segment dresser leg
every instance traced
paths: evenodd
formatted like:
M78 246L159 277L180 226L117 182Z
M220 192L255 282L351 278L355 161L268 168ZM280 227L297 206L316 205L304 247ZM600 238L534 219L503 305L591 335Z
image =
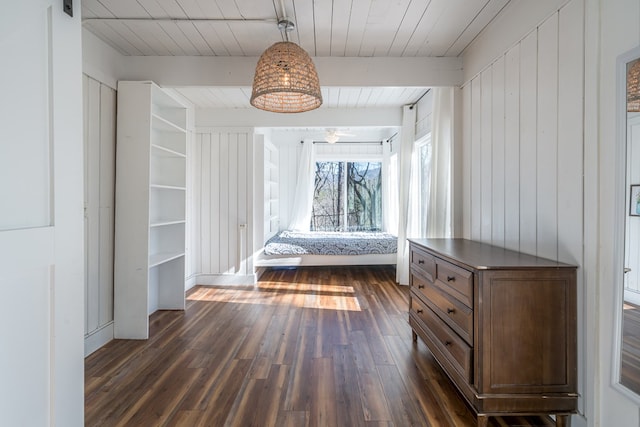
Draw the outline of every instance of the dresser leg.
M412 330L412 338L413 342L417 342L417 336L416 332Z
M477 426L480 427L486 427L488 426L489 416L487 415L478 415L477 418Z
M571 421L571 419L569 415L556 415L556 426L559 427L570 427Z

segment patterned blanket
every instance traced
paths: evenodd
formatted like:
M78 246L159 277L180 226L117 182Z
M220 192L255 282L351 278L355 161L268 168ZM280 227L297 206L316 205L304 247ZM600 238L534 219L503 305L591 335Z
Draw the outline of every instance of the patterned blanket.
M297 232L285 230L279 233L266 242L264 251L265 255L295 255L304 254L327 255L350 255L373 254L388 254L397 252L397 237L388 233L374 232Z

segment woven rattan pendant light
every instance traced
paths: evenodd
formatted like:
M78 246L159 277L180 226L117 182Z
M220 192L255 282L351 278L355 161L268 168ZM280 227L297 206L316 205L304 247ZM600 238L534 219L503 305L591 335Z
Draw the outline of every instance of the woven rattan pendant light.
M322 97L317 73L314 65L309 55L298 45L289 41L287 35L287 41L275 43L262 54L256 67L250 103L255 107L263 110L280 113L293 113L309 111L318 108L322 103ZM286 34L294 29L294 24L286 19L278 22L279 28Z
M628 65L627 74L627 112L640 112L640 59L638 59Z

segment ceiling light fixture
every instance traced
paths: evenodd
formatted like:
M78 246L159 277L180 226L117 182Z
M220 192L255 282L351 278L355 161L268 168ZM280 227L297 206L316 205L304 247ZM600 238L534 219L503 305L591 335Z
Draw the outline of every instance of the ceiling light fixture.
M339 140L339 136L336 131L328 131L325 137L325 141L330 144L334 144L335 143Z
M294 23L284 18L278 22L278 27L285 35L286 41L275 43L262 54L257 64L253 84L250 105L263 110L280 113L293 113L309 111L318 108L322 103L322 98L318 76L314 64L306 51L296 44L289 41L288 33L292 31L295 27Z

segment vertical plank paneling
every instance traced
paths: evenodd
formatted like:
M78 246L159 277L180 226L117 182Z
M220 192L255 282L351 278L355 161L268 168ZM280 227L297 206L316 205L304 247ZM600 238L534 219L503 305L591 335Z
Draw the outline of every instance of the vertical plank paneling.
M576 210L583 207L583 146L582 142L583 122L583 77L584 47L583 40L575 35L583 33L583 1L573 1L560 11L559 20L559 31L558 114L558 175L557 179L558 203L558 259L565 262L582 264L582 239L583 219L582 215L576 215Z
M492 103L492 179L492 236L491 243L503 247L505 242L505 131L505 58L501 57L493 64L492 71L492 92L493 96Z
M212 217L212 210L216 207L212 201L212 195L210 191L211 187L203 184L201 195L201 238L200 243L202 267L203 272L211 271L211 248L210 244L211 238L211 228L213 223L208 219ZM201 147L202 164L201 165L201 175L203 183L210 183L212 174L215 173L216 169L211 168L211 146L211 135L206 134L199 135Z
M279 211L280 223L280 229L288 227L290 221L293 202L293 197L295 193L295 187L297 172L297 167L279 167L279 180L280 186L279 199L280 207ZM280 165L298 165L297 150L303 144L297 143L293 145L289 144L280 144L276 141L272 141L278 149Z
M223 275L250 274L251 265L247 263L248 257L253 250L250 244L253 234L250 222L252 221L253 188L251 183L253 172L252 133L245 131L202 129L197 132L200 150L196 155L201 157L196 178L200 190L195 194L200 194L201 206L194 205L198 211L200 227L197 237L201 243L199 249L200 257L194 271L203 275ZM240 224L246 225L241 243Z
M86 208L87 194L89 190L86 165L87 165L87 157L89 140L88 136L89 118L89 100L88 93L89 77L83 74L82 80L83 88L83 144L84 155L83 159L85 167L83 172L85 181L84 192L83 191L84 204L83 208L85 209L83 229L85 238L85 266L84 289L84 330L85 336L89 331L88 319L89 313L89 306L88 302L89 294L89 282L87 278L88 273L87 266L88 246L87 231L88 221L86 215Z
M481 106L481 79L477 77L471 81L471 107L472 109L471 122L471 211L472 215L471 220L471 239L480 241L481 237L481 164L480 160L481 158L481 116L480 112Z
M115 130L116 118L116 94L114 90L101 84L100 93L100 211L99 217L100 225L100 258L99 263L100 302L99 325L104 325L113 320L113 286L114 276L113 272L114 254L114 207L115 185L115 152L116 134Z
M479 156L481 186L480 190L481 210L481 229L480 236L482 242L491 243L492 237L492 213L493 209L492 202L492 171L493 167L492 150L492 101L493 97L492 82L492 71L491 67L481 73L481 108L480 113L481 129L480 158Z
M229 273L230 266L229 247L230 218L229 217L229 175L230 171L229 156L229 133L223 133L219 135L219 145L220 149L219 156L220 161L218 165L220 183L219 204L219 258L220 262L219 269L220 273ZM212 246L215 246L215 241L212 240Z
M192 158L194 174L192 175L193 183L192 191L194 195L194 199L192 207L193 216L192 225L193 236L192 247L196 249L196 243L198 244L197 249L193 251L192 255L193 265L192 274L197 274L202 272L202 260L201 253L203 237L202 230L202 224L203 220L202 213L203 199L202 170L203 166L202 143L203 134L195 133L193 140L193 145L194 149Z
M242 239L238 241L239 250L238 253L238 271L242 274L246 274L246 263L248 238L250 231L248 217L248 210L251 203L249 198L252 192L249 191L248 172L249 157L248 142L249 135L245 132L238 135L237 165L238 167L237 191L238 197L237 207L238 217L238 224L244 224L244 232L238 237Z
M203 273L217 273L221 272L220 257L220 252L222 247L220 244L220 236L221 226L220 222L222 207L220 199L221 184L223 176L221 174L221 164L227 164L227 160L221 158L220 133L210 133L211 149L208 166L211 170L211 175L210 180L205 182L208 188L209 196L214 204L208 217L204 217L211 225L211 231L207 244L210 249L209 256L210 268L207 270L203 270Z
M463 209L464 236L520 251L569 262L581 262L582 219L576 217L575 208L583 204L582 167L583 138L582 134L583 82L584 33L583 29L584 5L582 1L571 1L463 87L463 166L464 170Z
M228 160L229 168L227 176L227 200L228 212L227 216L228 220L228 233L227 237L228 241L228 250L227 273L237 273L239 256L239 247L238 194L239 177L238 156L238 133L227 133L228 147Z
M519 173L520 153L520 94L519 90L520 82L520 45L518 44L508 51L505 57L505 165L504 172L505 176L505 247L514 250L519 250L520 242L520 206L519 193L520 177Z
M100 194L100 83L89 77L87 86L88 120L86 148L85 155L85 178L87 182L85 194L85 214L86 232L85 236L86 260L87 305L86 310L87 316L86 320L87 326L87 332L91 332L99 328L100 300L100 219L99 210Z
M85 240L85 336L88 337L113 321L113 266L114 244L114 205L115 183L115 118L116 98L115 90L90 77L83 75L84 173ZM103 344L97 340L89 341L88 352L93 351Z
M462 87L462 99L463 139L462 159L463 201L463 205L462 236L455 236L470 239L472 234L471 219L472 215L471 210L471 138L471 118L473 113L471 106L471 83Z
M526 253L536 254L537 234L536 229L537 221L536 216L537 206L537 152L536 148L537 122L537 33L536 30L523 39L520 49L520 164L520 250Z
M556 14L549 18L539 27L538 36L538 99L537 106L538 110L537 135L537 210L536 214L537 226L537 255L552 259L557 259L557 166L558 140L557 136L558 128L558 15Z

